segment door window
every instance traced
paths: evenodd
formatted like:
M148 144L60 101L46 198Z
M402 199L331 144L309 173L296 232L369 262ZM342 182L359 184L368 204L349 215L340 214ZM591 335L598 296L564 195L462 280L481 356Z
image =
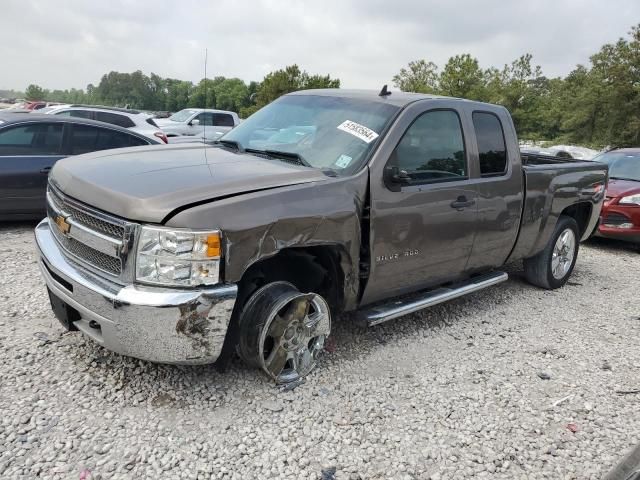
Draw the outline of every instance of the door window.
M147 142L135 136L109 129L86 125L76 125L73 126L73 132L71 138L71 155L76 155L101 150L134 146L147 145Z
M507 169L507 159L505 139L501 123L497 116L493 114L484 112L474 112L472 116L478 146L480 170L482 176L493 176L506 174Z
M61 154L61 146L63 134L63 123L38 123L36 124L29 124L6 128L0 132L0 155L57 155Z
M468 174L461 123L458 114L451 110L436 110L421 114L413 123L405 133L391 157L390 166L406 171L410 178L410 182L414 184L461 180L467 178Z

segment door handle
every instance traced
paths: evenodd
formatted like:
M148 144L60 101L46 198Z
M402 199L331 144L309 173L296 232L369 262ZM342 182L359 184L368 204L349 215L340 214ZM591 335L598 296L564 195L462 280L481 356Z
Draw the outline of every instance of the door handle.
M468 200L466 196L462 195L450 204L451 207L456 209L458 210L462 210L467 207L469 207L475 204L475 200Z
M51 171L52 167L50 166L49 166L42 168L40 171L40 173L47 174Z

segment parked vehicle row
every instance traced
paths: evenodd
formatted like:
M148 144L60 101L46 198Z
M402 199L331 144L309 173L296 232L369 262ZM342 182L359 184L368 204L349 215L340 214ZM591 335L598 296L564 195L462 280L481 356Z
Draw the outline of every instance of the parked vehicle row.
M581 241L589 236L597 224L604 198L607 170L606 164L530 154L521 155L512 119L502 106L417 94L389 93L385 87L380 93L343 90L320 90L288 94L268 105L222 137L215 148L181 145L84 155L57 163L51 173L47 195L48 217L35 228L41 268L56 316L66 328L79 331L109 350L151 361L182 364L225 363L236 350L247 364L259 368L278 384L298 381L315 367L337 314L356 310L366 323L374 325L507 280L503 264L523 259L526 278L533 284L550 290L564 285L573 271Z
M239 116L234 112L220 110L208 109L188 108L190 109L184 109L166 118L156 119L156 123L161 127L168 137L176 137L180 136L195 137L196 141L207 141L216 140L239 124L240 122Z
M44 113L52 115L91 119L123 127L145 136L167 143L167 136L159 127L151 115L136 110L107 107L84 105L62 105L53 108Z
M11 114L0 112L0 220L39 219L46 215L46 188L48 174L56 162L65 157L108 149L159 144L159 140L124 128L83 118L34 114Z

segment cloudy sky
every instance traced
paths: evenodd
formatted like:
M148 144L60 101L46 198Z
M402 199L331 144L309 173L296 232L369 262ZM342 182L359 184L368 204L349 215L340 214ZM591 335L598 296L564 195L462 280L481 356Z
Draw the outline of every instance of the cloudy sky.
M426 58L442 66L451 55L468 52L477 57L483 67L500 66L529 51L548 76L566 74L578 63L583 63L605 43L613 42L627 33L634 24L640 23L640 0L323 0L170 0L0 0L0 88L24 89L31 82L47 88L84 88L89 83L97 84L104 73L112 70L153 72L162 76L197 81L203 76L204 49L209 51L208 74L259 80L270 71L295 63L311 73L330 74L341 79L343 88L379 88L412 59Z

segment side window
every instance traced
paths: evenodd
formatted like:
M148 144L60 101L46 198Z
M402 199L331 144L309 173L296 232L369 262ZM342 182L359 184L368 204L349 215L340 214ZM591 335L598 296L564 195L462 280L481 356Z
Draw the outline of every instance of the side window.
M406 171L411 178L412 183L422 183L459 180L467 178L468 172L461 124L458 114L451 110L435 110L420 115L408 129L392 154L390 165Z
M71 154L75 155L102 150L135 146L146 145L149 143L136 136L114 130L92 126L75 124L73 127L73 132L71 140L72 148Z
M100 150L116 148L122 148L134 146L148 145L149 143L133 135L130 135L126 133L107 129L99 129L99 134L96 146L96 150Z
M99 132L98 128L87 125L73 124L72 132L70 141L71 147L70 155L77 155L90 152L95 151Z
M493 176L505 174L507 170L507 157L505 140L503 130L500 121L496 115L490 113L480 112L474 112L472 116L478 146L480 170L482 176Z
M126 128L130 128L135 126L135 123L128 117L124 115L116 114L108 112L95 112L96 117L95 118L96 120L120 126Z
M213 119L213 114L211 113L201 113L196 117L200 122L200 126L214 126Z
M93 112L85 110L71 110L66 112L62 112L60 115L66 114L70 117L79 118L90 119L94 119Z
M213 113L213 125L215 126L234 127L234 121L232 116L228 114L215 113L214 115Z
M6 128L0 132L0 155L57 155L61 154L61 146L63 134L63 123L38 123Z

